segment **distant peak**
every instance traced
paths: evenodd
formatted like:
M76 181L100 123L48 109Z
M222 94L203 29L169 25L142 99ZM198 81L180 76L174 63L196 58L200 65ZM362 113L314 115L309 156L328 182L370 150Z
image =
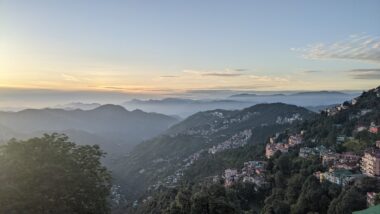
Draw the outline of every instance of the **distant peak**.
M139 109L136 109L131 112L136 113L147 113Z
M125 108L119 105L109 104L104 104L106 105L102 105L94 109L94 111L120 111L118 112L123 111L128 112Z
M292 96L303 95L346 95L345 93L337 91L331 91L324 90L320 91L310 91L300 92L292 94Z

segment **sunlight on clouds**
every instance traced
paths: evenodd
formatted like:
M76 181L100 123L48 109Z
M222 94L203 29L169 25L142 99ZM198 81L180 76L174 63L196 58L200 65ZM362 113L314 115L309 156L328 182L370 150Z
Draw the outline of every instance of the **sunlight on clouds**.
M319 43L310 45L305 48L291 48L291 50L301 53L304 58L309 59L338 59L357 60L378 63L380 63L380 37L364 34L358 35L351 35L348 39L329 44Z

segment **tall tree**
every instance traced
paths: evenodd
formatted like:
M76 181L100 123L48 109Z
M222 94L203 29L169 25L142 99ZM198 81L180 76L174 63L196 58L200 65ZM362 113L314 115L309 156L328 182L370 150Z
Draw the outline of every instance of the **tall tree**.
M101 213L109 213L109 208L107 198L110 193L111 179L109 171L101 165L100 160L104 154L98 146L80 146L70 142L67 136L56 134L46 135L40 138L35 138L24 141L13 140L6 144L0 147L0 213Z

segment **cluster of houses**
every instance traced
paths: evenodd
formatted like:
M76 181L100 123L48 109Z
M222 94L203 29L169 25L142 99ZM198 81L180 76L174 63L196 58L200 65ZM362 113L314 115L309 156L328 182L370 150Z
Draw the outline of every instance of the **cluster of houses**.
M344 186L354 179L365 176L377 177L380 176L380 141L376 141L376 148L370 148L365 151L363 156L359 156L349 152L343 153L336 153L329 150L323 149L320 147L313 148L309 148L305 147L300 149L299 156L306 158L312 155L319 155L322 161L322 165L329 169L325 172L315 172L314 175L322 181L327 180L333 183Z
M325 112L326 112L328 116L333 116L337 114L337 113L341 111L349 108L350 106L348 105L352 105L352 106L356 105L357 101L357 99L355 98L353 99L348 103L347 102L333 107L331 108L326 109Z
M341 111L349 108L349 106L344 104L340 104L342 105L335 106L331 108L326 109L326 112L328 116L333 116L337 114L337 113ZM357 101L356 99L353 99L351 102L352 105L355 105Z
M336 153L331 151L327 149L324 146L314 147L315 148L304 147L300 148L299 156L304 158L308 158L312 156L316 156L320 158L324 167L328 168L328 171L324 172L319 171L314 173L314 174L321 182L325 180L329 181L336 184L344 186L352 180L358 177L362 176L362 174L358 173L360 166L360 161L362 157L350 152L340 153Z
M319 153L322 160L322 165L329 169L325 172L317 172L313 174L322 182L326 180L339 185L343 186L347 184L354 179L363 176L358 170L360 166L359 164L361 157L352 153L348 152L344 153L337 153L329 151L324 153Z
M156 190L161 186L172 187L176 186L184 174L184 171L192 165L194 164L194 162L198 160L203 152L207 151L203 149L200 150L190 155L186 158L182 160L182 163L180 168L179 168L172 174L152 185L148 188L148 190L152 190L152 189ZM153 161L155 163L159 163L167 160L161 158ZM142 169L138 172L141 174L145 173L145 169Z
M270 141L266 146L265 152L265 156L269 159L271 157L278 151L279 151L282 153L287 153L289 148L299 145L303 143L303 132L299 133L301 134L290 135L287 141L288 142L277 142L278 134L274 137L271 137L269 141Z
M376 147L367 149L364 153L364 155L361 159L361 170L363 173L364 174L370 176L380 176L380 141L377 141L376 143Z
M304 147L300 149L299 156L305 158L312 156L320 156L323 166L329 169L325 172L318 171L313 174L322 182L325 180L334 183L338 185L344 186L355 179L365 176L374 177L380 178L380 141L376 141L376 146L372 148L369 148L365 151L363 156L359 156L349 152L343 153L336 153L329 150L322 146L313 148ZM367 195L367 201L369 206L373 205L380 200L380 193L368 192Z
M278 116L276 120L276 123L279 124L292 124L294 122L303 120L303 119L299 113L296 113L289 117L284 117Z
M228 149L232 149L241 147L247 144L247 143L249 139L252 135L252 130L248 129L234 135L229 139L221 143L210 148L209 147L208 153L212 154L216 154L217 153Z
M244 167L241 169L241 173L236 169L226 169L224 173L224 183L225 187L229 187L236 183L240 181L247 183L251 183L255 184L255 189L257 190L260 188L266 188L269 184L266 180L265 176L266 168L266 162L264 161L249 161L244 163Z

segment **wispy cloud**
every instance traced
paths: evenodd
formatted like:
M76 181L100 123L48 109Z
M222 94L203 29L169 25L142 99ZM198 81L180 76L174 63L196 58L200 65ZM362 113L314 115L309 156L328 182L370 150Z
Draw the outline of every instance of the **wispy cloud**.
M283 83L291 81L287 78L279 77L263 76L254 75L250 75L249 78L253 79L255 81L260 82L264 82L277 83L275 84L279 83Z
M246 74L242 71L245 71L245 69L232 69L234 70L228 69L226 69L221 71L215 70L217 71L193 70L184 70L183 73L196 75L208 77L236 77L245 75Z
M234 71L241 72L248 71L248 69L244 68L237 68L233 70L236 70Z
M234 73L218 72L214 72L210 73L205 73L201 75L204 76L208 76L223 77L232 77L241 76L244 74L238 73Z
M305 70L303 71L302 72L302 73L307 74L319 73L323 71L315 70Z
M344 59L355 60L368 61L378 63L380 63L380 37L363 34L359 35L351 35L348 39L329 44L321 43L309 45L304 48L291 48L292 51L300 52L304 58L309 59Z
M80 80L74 76L65 74L66 73L62 73L61 76L63 79L63 80L68 81L75 82L79 82Z
M180 76L170 75L163 75L159 77L162 78L176 78Z
M380 79L380 68L371 68L367 69L355 69L348 71L351 77L355 79L366 79L371 80L376 79Z

